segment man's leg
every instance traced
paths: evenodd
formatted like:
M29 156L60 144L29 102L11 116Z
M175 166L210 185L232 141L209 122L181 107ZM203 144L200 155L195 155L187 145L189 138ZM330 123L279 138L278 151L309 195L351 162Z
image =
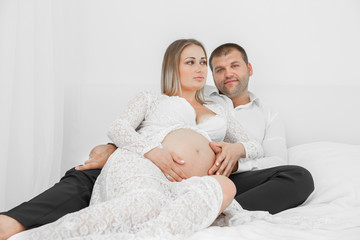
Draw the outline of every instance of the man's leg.
M230 179L235 183L237 190L235 198L245 210L260 210L267 211L274 214L290 208L295 207L303 203L308 197L314 189L313 179L308 170L299 166L287 165L260 170L244 172L236 174L230 176Z
M10 217L16 220L20 223L27 229L37 227L52 222L69 213L77 211L88 206L95 181L100 173L101 169L77 171L73 168L66 172L65 176L56 184L52 187L29 201L23 203L7 212L1 213Z

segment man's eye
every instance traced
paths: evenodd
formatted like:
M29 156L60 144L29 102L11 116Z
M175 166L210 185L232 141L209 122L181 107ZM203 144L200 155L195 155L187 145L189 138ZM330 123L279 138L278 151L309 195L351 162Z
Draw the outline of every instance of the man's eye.
M232 65L233 68L239 67L239 65L235 64L237 65Z
M215 72L219 72L223 71L223 69L219 69Z

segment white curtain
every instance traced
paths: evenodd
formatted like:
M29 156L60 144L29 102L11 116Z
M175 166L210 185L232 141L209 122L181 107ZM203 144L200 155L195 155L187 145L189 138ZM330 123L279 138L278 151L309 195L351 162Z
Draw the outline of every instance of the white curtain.
M54 65L54 10L51 0L0 0L0 162L0 211L7 210L37 194L59 179L60 173L62 142L63 102L63 89L59 75L55 74L60 72L59 67Z

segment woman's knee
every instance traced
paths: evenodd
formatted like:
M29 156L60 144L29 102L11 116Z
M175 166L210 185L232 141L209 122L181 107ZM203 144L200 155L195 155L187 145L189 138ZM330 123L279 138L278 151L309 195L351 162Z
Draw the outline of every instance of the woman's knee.
M223 197L223 205L229 205L234 198L234 197L236 194L236 187L234 183L227 177L220 175L215 175L211 176L214 177L219 183L222 189Z

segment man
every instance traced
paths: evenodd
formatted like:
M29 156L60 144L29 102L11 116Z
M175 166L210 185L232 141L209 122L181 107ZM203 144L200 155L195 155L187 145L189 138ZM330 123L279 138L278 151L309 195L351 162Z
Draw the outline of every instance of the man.
M244 49L236 44L230 43L221 45L213 51L209 59L210 66L217 89L213 88L207 89L206 94L210 96L210 99L221 104L229 110L244 127L250 138L256 140L262 144L265 157L254 160L241 159L235 158L224 159L224 161L229 161L232 166L238 166L234 169L239 173L230 175L230 179L235 183L237 190L235 198L245 210L263 210L268 211L273 214L298 205L305 201L312 191L314 187L312 178L309 172L305 169L298 166L291 166L287 165L287 150L284 130L278 114L263 106L258 98L252 93L248 91L249 78L253 73L252 65L248 62L248 58ZM215 152L222 152L227 151L230 144L224 143L212 143L211 146ZM227 162L221 165L219 171L216 164L211 168L209 174L218 171L223 175L224 167L229 164ZM224 157L218 154L216 163L220 163Z
M214 166L209 170L209 174L221 174L229 176L235 183L237 190L235 198L245 210L261 210L268 211L273 214L298 205L305 201L314 188L312 177L308 171L302 167L285 165L287 161L287 154L286 143L283 129L277 114L262 106L259 100L248 89L249 78L253 72L252 66L248 61L246 53L243 48L235 44L224 44L215 49L211 55L209 61L215 83L219 91L211 87L206 89L206 94L210 99L223 105L245 127L249 136L262 144L265 157L253 160L239 158L233 145L225 143L211 143L212 148L216 154L216 160ZM69 170L59 182L51 188L33 199L18 206L0 216L0 238L4 239L18 232L54 221L68 213L76 211L88 206L93 186L96 179L109 156L116 150L115 146L109 144L95 147L90 154L90 159L82 166ZM181 179L180 175L175 179Z

